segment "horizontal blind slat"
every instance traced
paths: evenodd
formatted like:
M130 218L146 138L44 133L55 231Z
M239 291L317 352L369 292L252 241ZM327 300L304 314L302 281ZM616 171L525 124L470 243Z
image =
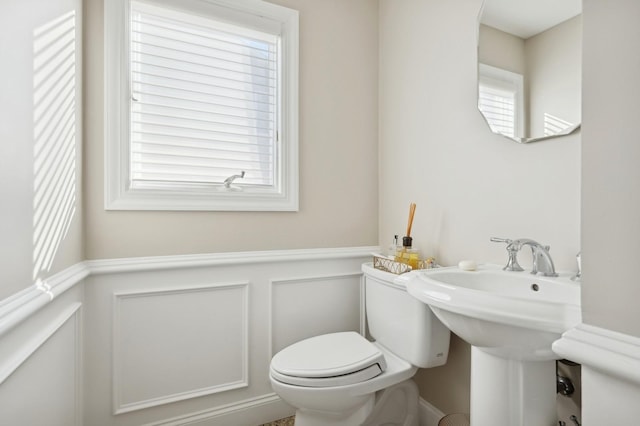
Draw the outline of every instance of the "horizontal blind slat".
M144 96L144 100L137 99L134 105L139 105L143 108L145 105L171 108L177 110L192 111L196 114L213 114L231 119L251 119L267 121L273 126L274 111L270 110L265 111L251 110L244 108L235 107L197 100L184 99L158 94L152 94L149 92L140 92Z
M245 135L237 133L228 132L203 129L190 128L163 124L146 122L141 124L133 120L132 125L132 134L141 135L145 134L150 135L156 134L163 135L172 136L176 138L195 139L218 141L241 143L268 143L271 139L271 135Z
M176 114L170 114L174 111L163 111L153 112L140 109L132 112L132 123L143 125L148 124L153 124L177 127L183 127L192 129L213 131L238 135L250 135L271 136L272 131L271 127L265 127L249 120L232 123L227 121L219 120L213 122L204 117L187 117Z
M153 94L165 94L172 97L190 100L204 100L219 105L255 111L266 111L275 108L275 104L267 102L263 99L259 99L251 100L228 96L222 93L217 94L215 93L202 92L197 90L185 90L187 89L148 83L139 83L133 82L133 90L136 95L144 94L145 92Z
M176 147L176 149L184 148L185 150L192 149L212 150L217 149L222 151L237 152L246 152L252 150L274 150L273 144L265 144L246 142L234 142L218 140L189 138L183 137L178 137L159 134L144 133L139 135L136 141L132 143L132 146L139 144L170 146Z
M173 93L169 93L153 86L146 86L144 90L137 90L134 95L141 95L140 99L136 98L136 103L152 103L154 99L163 99L169 104L178 107L185 105L195 109L201 108L203 110L225 111L227 115L237 116L235 117L249 116L254 117L258 114L266 117L266 119L273 121L273 116L275 113L275 107L268 110L253 109L248 106L244 109L241 105L245 103L226 98L220 98L216 99L195 93L188 93L189 97L178 97Z
M185 80L178 78L174 78L158 76L151 74L143 75L135 70L132 74L133 78L133 85L140 84L152 85L158 87L175 91L190 92L194 92L238 100L245 103L250 103L258 107L267 108L273 106L275 101L275 96L272 94L264 94L259 92L253 91L240 90L229 86L220 86L199 82Z
M198 122L211 123L211 120L224 125L250 129L254 128L262 130L273 131L273 123L269 120L256 117L242 117L205 111L201 111L157 104L137 103L135 111L139 114L146 116L157 117L170 117Z
M213 29L211 25L205 26L186 19L181 19L175 14L170 18L148 11L143 11L136 9L137 3L133 3L135 11L139 13L133 15L132 22L138 22L142 19L159 27L162 27L168 30L172 29L179 32L188 33L194 36L198 36L206 38L211 38L224 41L235 44L244 45L248 42L253 42L255 49L269 50L269 41L264 38L266 36L274 43L274 36L264 33L260 33L263 38L260 39L244 34L233 33L227 30L217 28Z
M152 46L174 52L177 54L190 54L208 58L218 58L230 63L243 64L250 62L258 68L271 69L275 59L273 53L269 51L253 54L251 46L242 46L226 45L223 43L202 43L197 40L185 38L183 34L166 32L164 33L155 32L157 33L148 32L149 28L147 25L143 24L137 29L132 30L132 35L134 42L134 46Z
M210 65L192 64L186 61L179 61L175 59L147 53L141 53L139 61L133 60L132 62L134 69L138 69L144 66L148 69L153 68L163 70L170 72L181 72L189 75L200 76L219 79L221 81L230 82L230 84L238 83L242 84L248 81L257 86L263 88L264 91L275 90L276 78L272 75L262 76L255 74Z

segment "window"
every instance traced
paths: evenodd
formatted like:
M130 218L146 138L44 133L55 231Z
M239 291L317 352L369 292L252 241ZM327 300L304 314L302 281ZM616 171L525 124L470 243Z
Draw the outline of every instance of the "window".
M479 70L479 84L478 105L493 132L512 137L521 137L524 133L523 128L524 124L523 89L523 79L522 75L486 65L480 63Z
M110 0L105 3L105 85L106 115L105 208L116 210L266 210L295 211L298 207L297 134L297 46L298 16L296 11L258 0L180 0Z

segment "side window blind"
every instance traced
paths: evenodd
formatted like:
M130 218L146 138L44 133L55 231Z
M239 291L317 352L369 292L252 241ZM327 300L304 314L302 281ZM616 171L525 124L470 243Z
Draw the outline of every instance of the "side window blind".
M278 159L277 132L278 36L218 22L210 19L132 1L130 53L131 85L131 117L130 178L132 186L185 185L222 183L226 177L246 171L244 179L235 182L242 185L273 186L277 179Z
M492 84L485 79L481 79L479 86L479 96L478 107L483 113L492 131L498 133L513 137L515 136L516 122L516 91L508 88L501 87L497 84Z

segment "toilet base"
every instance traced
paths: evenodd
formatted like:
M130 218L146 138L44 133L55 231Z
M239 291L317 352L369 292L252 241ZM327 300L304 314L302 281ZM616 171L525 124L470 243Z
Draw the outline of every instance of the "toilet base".
M380 391L376 395L376 403L374 408L367 419L362 426L378 426L382 425L405 426L419 426L419 391L417 386L413 380L409 379Z
M392 425L397 426L419 426L419 411L418 406L419 394L417 386L413 380L410 379L384 389L369 397L359 407L352 411L340 413L305 409L298 409L296 413L295 426L353 426L357 425L368 426Z
M320 411L305 409L300 409L296 410L295 422L295 426L346 426L363 425L366 420L369 416L373 409L375 404L375 395L372 395L365 400L363 404L353 411L345 412L338 412Z

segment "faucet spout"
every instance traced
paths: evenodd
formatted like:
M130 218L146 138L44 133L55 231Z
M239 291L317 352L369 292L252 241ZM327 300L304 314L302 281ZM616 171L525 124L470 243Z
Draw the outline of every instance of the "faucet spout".
M545 246L531 239L518 239L511 243L520 247L527 245L531 247L533 259L533 264L531 273L535 275L540 274L544 276L554 277L558 275L555 270L554 264L549 252L550 246Z
M531 247L533 259L532 274L540 274L544 276L554 277L558 275L555 270L554 264L549 252L550 246L544 246L533 240L525 238L514 240L493 237L490 241L497 242L502 242L507 244L506 248L509 255L509 259L507 265L502 269L509 271L523 271L517 260L517 254L523 246L527 245Z

